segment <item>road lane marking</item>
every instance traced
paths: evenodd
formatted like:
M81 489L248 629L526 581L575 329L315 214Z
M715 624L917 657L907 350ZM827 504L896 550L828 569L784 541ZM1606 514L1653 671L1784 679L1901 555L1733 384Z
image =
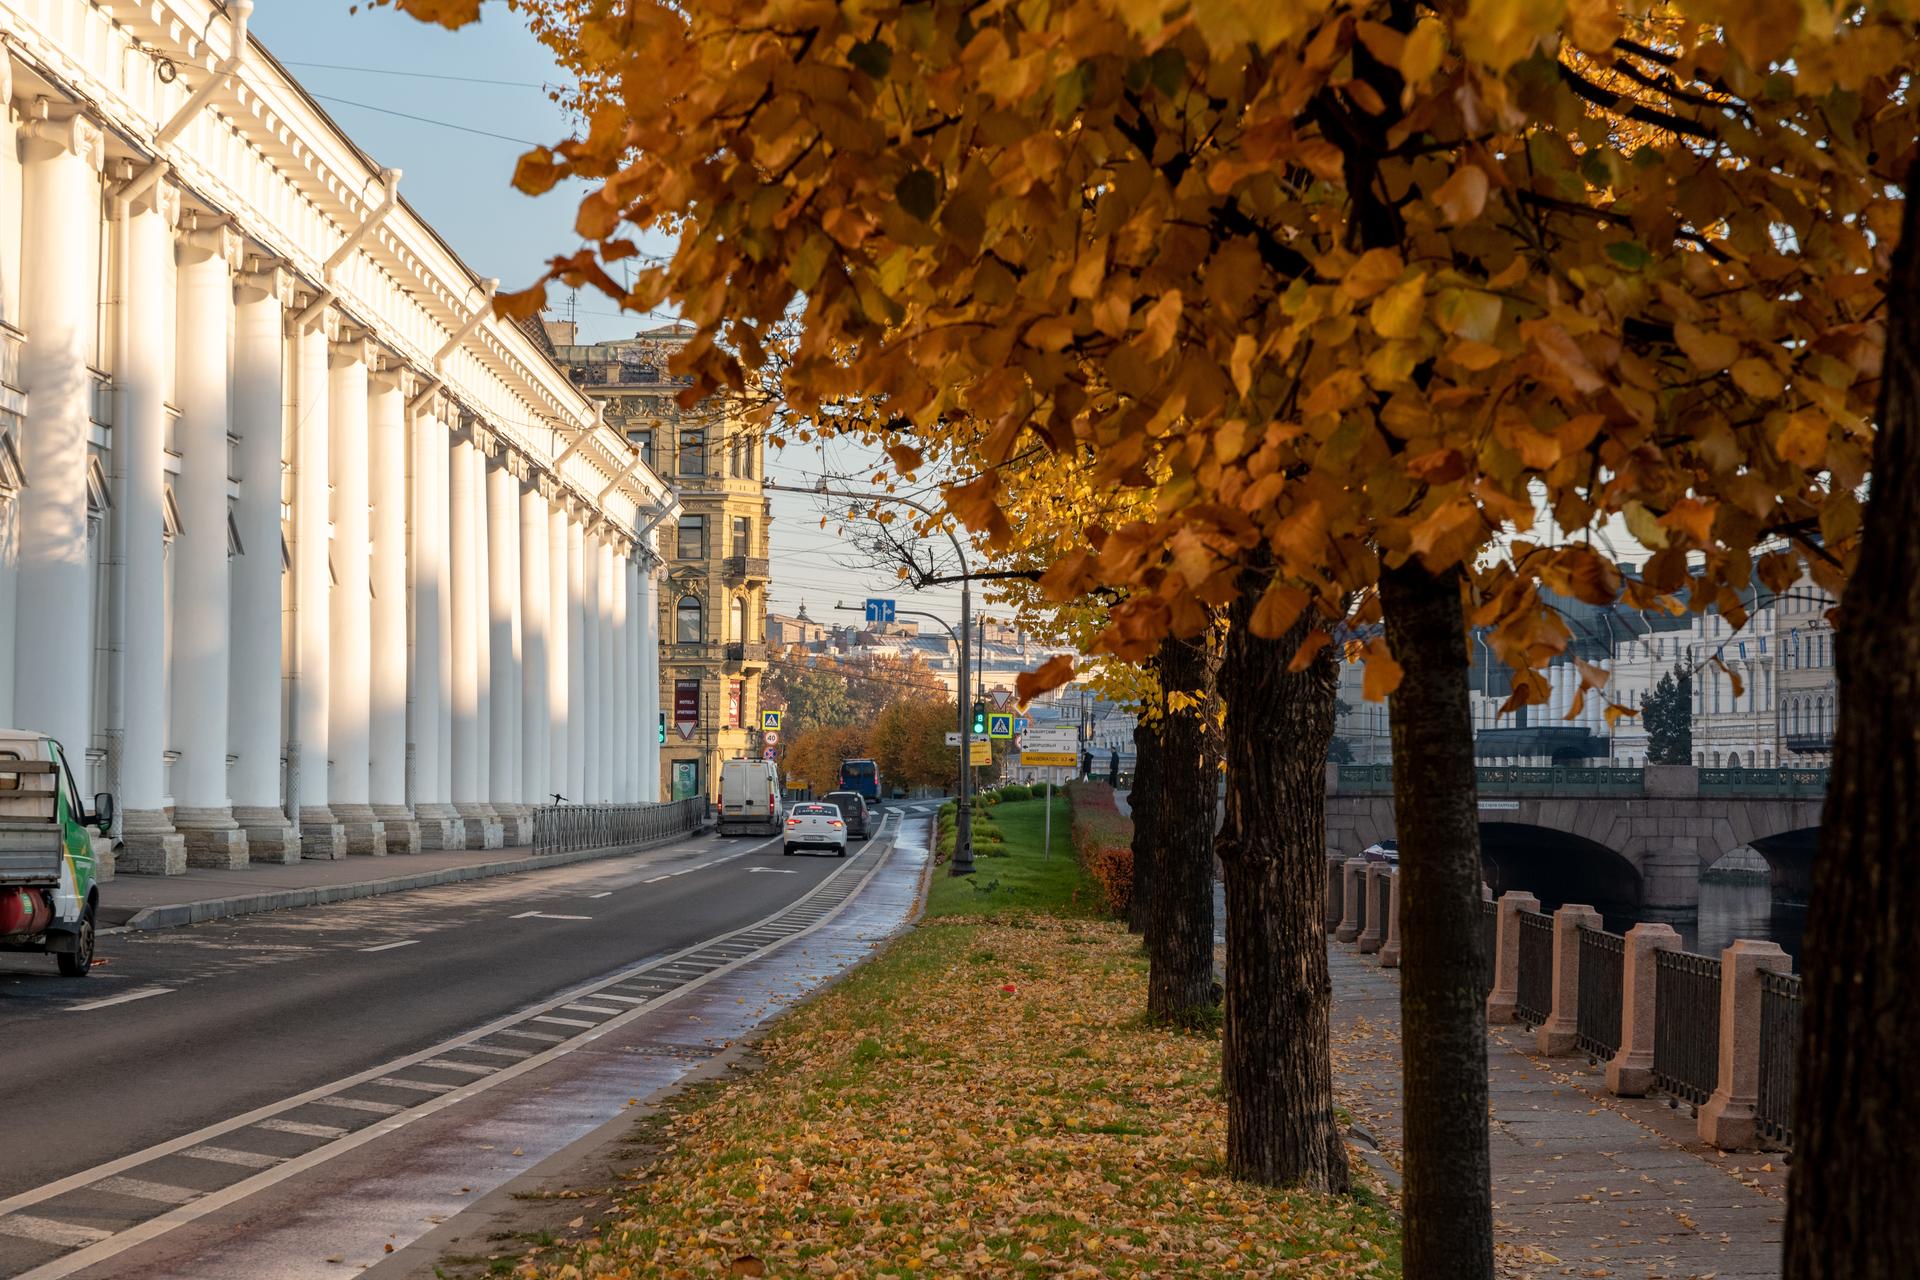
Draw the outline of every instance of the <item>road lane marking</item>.
M358 949L364 953L379 952L418 944L418 939L410 939L362 948Z
M582 915L545 913L537 910L533 910L514 915L509 919L524 919L533 918L553 920L577 921L590 920L594 917Z
M609 1000L627 1004L637 1005L648 1003L648 998L620 995L607 992L599 992L594 995L595 1000Z
M350 1131L346 1127L287 1120L276 1118L270 1118L258 1122L255 1127L272 1131L288 1133L302 1136L332 1138L343 1136Z
M432 1093L443 1093L452 1091L456 1086L451 1084L405 1080L384 1075L370 1082L375 1085Z
M171 1204L184 1204L203 1195L202 1191L140 1179L116 1176L104 1179L91 1185L93 1190L139 1199Z
M788 874L790 875L799 874L796 869L762 867L753 867L749 869L749 874L758 873Z
M604 892L587 895L592 899L598 899L607 897L611 895L613 891Z
M502 1047L474 1044L460 1046L461 1050L517 1059L531 1057L533 1051L507 1047Z
M342 1097L312 1098L312 1104L368 1112L381 1115L394 1115L408 1109L401 1104L372 1101Z
M665 963L708 951L712 946L769 935L766 921L781 918L832 889L840 893L833 910L814 923L787 933L777 933L751 954L675 982L643 1007L628 1009L582 1035L565 1036L519 1031L512 1026L527 1020L524 1013L509 1014L450 1041L266 1105L16 1195L0 1199L1 1216L90 1185L100 1179L176 1154L207 1158L236 1157L254 1167L264 1158L273 1166L52 1260L21 1276L18 1280L61 1280L323 1164L397 1130L592 1044L601 1036L744 966L761 961L793 940L819 929L853 903L887 864L883 856L843 880L838 872L856 867L848 861L761 922L721 934L601 983L607 987L655 980L655 970ZM402 1108L391 1122L366 1126L290 1159L195 1145L308 1104L363 1107L337 1093L368 1083L449 1092ZM549 1048L489 1076L458 1086L430 1086L382 1075L495 1034L553 1042ZM551 999L544 1008L600 993L591 982Z
M666 875L662 875L643 881L642 884L651 884L659 882L671 877Z
M563 1009L602 1015L616 1014L623 1011L617 1008L611 1008L601 1005L595 1005L582 1002L577 1002L562 1006Z
M0 1232L62 1247L77 1248L95 1244L112 1237L112 1232L31 1215L11 1214L0 1217Z
M425 1061L420 1066L453 1071L476 1075L489 1075L499 1070L498 1066L458 1062L438 1058Z
M258 1169L266 1169L283 1162L284 1157L215 1146L204 1145L190 1148L180 1153L186 1157L212 1162Z
M68 1011L90 1011L171 993L174 989L161 987L147 987L110 997L66 1006Z
M584 1029L591 1029L600 1025L592 1021L559 1017L550 1015L539 1015L529 1020L538 1022Z

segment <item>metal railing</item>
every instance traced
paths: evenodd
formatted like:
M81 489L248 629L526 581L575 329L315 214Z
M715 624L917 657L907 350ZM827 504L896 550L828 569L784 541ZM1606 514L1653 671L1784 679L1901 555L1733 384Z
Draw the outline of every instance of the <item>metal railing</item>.
M1585 767L1480 766L1476 770L1477 794L1489 797L1564 796L1607 796L1638 797L1645 794L1644 769L1605 766ZM1702 796L1772 796L1817 798L1825 794L1828 772L1825 768L1790 768L1768 769L1702 767L1698 771L1698 794ZM1392 794L1392 771L1389 765L1343 765L1338 767L1338 788L1344 795Z
M1576 1015L1576 1046L1598 1060L1611 1059L1620 1049L1624 995L1624 939L1622 935L1582 926L1579 930L1578 1001Z
M1761 1012L1759 1047L1758 1100L1755 1119L1758 1132L1770 1142L1789 1148L1792 1144L1791 1115L1795 1058L1800 1032L1802 979L1796 975L1764 971L1760 972Z
M1483 1001L1489 996L1495 984L1496 968L1498 907L1494 901L1483 900L1478 933L1478 956L1480 975L1480 993Z
M1372 914L1376 931L1383 945L1389 934L1392 884L1392 874L1377 877L1377 891Z
M1330 858L1327 865L1326 918L1329 933L1344 919L1344 866L1342 861Z
M1771 795L1816 798L1825 795L1828 779L1828 770L1824 768L1706 768L1699 769L1699 794Z
M563 805L543 806L535 809L533 848L535 855L642 844L695 830L700 824L707 803L703 796L663 804Z
M1718 960L1675 949L1656 952L1655 1021L1653 1078L1656 1086L1676 1099L1698 1105L1705 1103L1717 1086L1720 1042L1721 966Z
M1515 1012L1517 1018L1531 1026L1537 1026L1545 1022L1552 1012L1554 931L1552 917L1543 913L1521 910L1516 913L1518 952L1517 994Z

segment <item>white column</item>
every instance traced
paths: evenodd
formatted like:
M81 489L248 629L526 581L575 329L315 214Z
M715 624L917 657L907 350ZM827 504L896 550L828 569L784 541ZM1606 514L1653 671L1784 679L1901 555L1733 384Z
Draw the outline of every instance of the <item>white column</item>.
M469 459L472 472L473 524L467 536L471 539L474 562L474 662L476 674L475 773L478 797L493 828L501 828L501 816L493 804L491 748L492 724L492 661L488 508L488 459L477 443ZM473 847L474 838L470 829L468 846Z
M407 798L408 611L407 518L407 437L405 411L406 376L395 368L371 377L367 404L371 556L371 620L369 756L369 798L376 818L384 824L384 851L391 853L418 852L421 837Z
M641 630L640 635L642 662L641 678L643 738L646 750L642 778L642 800L659 802L664 796L661 774L661 752L659 733L662 698L659 659L662 636L660 619L657 565L649 548L641 569Z
M585 536L583 552L583 595L581 608L584 634L582 676L575 705L583 711L584 730L582 745L584 756L583 783L585 795L592 803L604 803L606 799L607 757L599 731L604 719L606 692L601 665L604 639L600 601L601 543L598 534L590 531Z
M372 811L370 800L371 531L369 514L368 377L372 345L362 338L333 345L329 389L333 532L333 589L330 604L331 673L329 711L331 762L327 795L336 820L345 824L349 853L385 854L384 829Z
M551 605L548 501L537 484L524 488L520 497L520 553L523 648L523 697L521 723L522 799L533 806L550 804L553 790L550 771L551 721L549 709L551 652L549 618Z
M581 519L571 519L567 531L567 605L568 651L567 794L582 802L590 800L587 779L588 742L587 725L591 712L586 680L588 622L585 606L585 531Z
M607 555L608 630L610 713L607 718L610 737L609 756L611 761L610 798L616 802L627 803L633 800L633 769L629 740L635 717L631 699L630 637L628 631L629 581L626 557L610 543Z
M549 602L548 663L547 677L549 722L547 727L549 744L548 771L550 788L572 800L579 799L569 777L569 674L571 667L571 635L568 584L569 520L563 502L554 502L548 510Z
M654 732L653 722L645 716L643 640L646 630L640 582L645 553L634 543L623 564L628 600L627 624L623 650L628 666L628 697L624 714L629 746L629 799L635 802L645 799L645 767L648 741Z
M452 805L453 623L449 550L449 480L452 451L449 434L431 406L415 413L412 424L413 503L411 509L409 575L412 598L412 706L411 735L415 765L415 816L420 825L422 847L432 849L464 847L464 826Z
M175 825L185 837L188 863L235 869L248 863L248 841L232 814L228 775L229 685L232 657L229 485L231 416L229 371L233 315L233 271L241 246L234 232L217 226L188 232L180 244L177 396L182 414L179 430L184 462L176 493L182 527L175 546L173 645L174 741L181 754L174 772Z
M614 673L617 667L614 616L614 605L617 593L611 540L603 537L598 543L596 587L598 604L597 623L598 648L596 666L596 696L593 700L598 713L594 722L598 753L602 759L601 786L603 799L615 799L617 758L615 726L622 710L616 700L618 691Z
M284 272L271 268L241 277L235 310L232 385L232 427L239 438L235 457L241 485L233 513L242 551L232 562L232 604L230 628L229 751L237 758L229 779L234 818L246 830L250 861L283 863L299 860L300 840L284 810L281 772L284 585L282 508L285 482L282 463L285 420L285 307L291 300L291 280Z
M164 765L167 695L165 490L169 337L178 319L172 304L172 229L178 213L178 192L163 182L148 194L148 202L122 211L119 229L121 315L115 377L119 413L114 432L115 516L123 549L118 592L122 611L121 739L118 758L123 844L117 861L120 870L174 875L186 869L185 843L167 817Z
M529 842L532 833L523 829L525 815L519 779L520 734L518 725L521 694L518 612L520 589L518 566L519 482L502 460L487 473L487 492L489 581L489 634L491 653L490 756L491 783L488 800L506 823L507 844L515 846Z
M451 656L451 792L454 806L465 822L464 838L468 848L499 847L500 826L485 801L484 772L487 754L481 661L488 644L485 630L483 576L484 529L483 460L470 436L458 433L453 440L450 471L449 536L452 566L449 652Z
M303 857L338 858L346 856L346 833L328 805L328 776L330 749L331 626L330 483L329 345L324 314L295 338L297 358L293 395L295 473L293 503L294 604L291 715L288 747L291 801L298 807Z

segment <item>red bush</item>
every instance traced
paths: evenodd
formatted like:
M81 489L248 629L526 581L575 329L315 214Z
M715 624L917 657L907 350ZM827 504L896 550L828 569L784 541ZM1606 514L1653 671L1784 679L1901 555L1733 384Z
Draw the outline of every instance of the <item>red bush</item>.
M1099 886L1107 909L1115 916L1124 918L1129 910L1132 887L1132 819L1118 811L1112 787L1104 782L1076 781L1066 787L1072 811L1071 842L1081 866Z

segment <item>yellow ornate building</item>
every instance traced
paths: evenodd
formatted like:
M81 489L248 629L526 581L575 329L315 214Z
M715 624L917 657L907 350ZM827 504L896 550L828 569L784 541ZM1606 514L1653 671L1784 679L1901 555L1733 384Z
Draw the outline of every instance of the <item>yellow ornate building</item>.
M764 444L758 432L720 408L679 409L675 395L686 383L669 372L669 358L693 330L668 324L626 339L576 345L571 324L549 322L557 357L579 389L603 405L606 421L639 446L647 463L677 489L682 511L677 527L661 536L660 626L661 722L648 731L665 734L660 750L663 800L699 795L716 798L721 761L765 750L759 728L759 684L767 664L766 595L769 579L769 503L764 490Z

